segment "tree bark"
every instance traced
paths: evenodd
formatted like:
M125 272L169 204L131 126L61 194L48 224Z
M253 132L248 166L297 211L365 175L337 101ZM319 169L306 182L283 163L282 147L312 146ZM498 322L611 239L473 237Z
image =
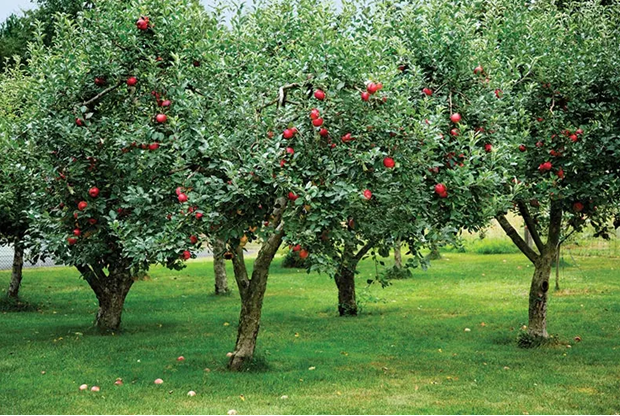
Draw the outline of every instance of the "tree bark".
M374 242L370 241L365 244L356 254L355 251L357 247L357 243L346 243L340 257L340 264L334 277L338 290L338 311L340 316L356 316L358 313L358 307L356 299L355 284L355 276L358 263L368 252L374 246Z
M11 278L8 291L8 297L17 301L23 274L24 253L24 249L22 245L17 242L14 246L14 254L12 270Z
M394 252L394 257L395 267L399 269L402 269L402 257L401 248L402 244L400 240L395 241Z
M95 317L94 327L103 333L108 333L118 331L120 327L122 314L126 297L134 281L128 268L124 268L122 265L110 267L107 276L104 271L96 266L83 266L78 266L78 268L95 293L99 303L99 307Z
M269 269L274 257L282 242L284 234L281 217L286 205L286 198L277 198L273 214L274 222L277 226L275 232L264 241L255 259L251 279L249 279L243 253L243 247L237 245L233 258L233 264L236 281L239 289L241 300L241 307L236 345L229 362L228 367L231 371L241 371L252 358L256 347L257 338L260 327L260 322L264 297L266 291Z
M547 325L547 310L549 283L552 264L553 260L557 257L557 253L560 242L561 226L563 213L561 205L558 201L552 201L550 208L550 214L547 243L542 247L541 254L534 263L535 269L530 289L529 300L529 311L528 334L533 337L546 339L548 338Z
M227 294L229 293L226 270L225 260L223 256L224 251L226 250L226 246L225 242L219 239L216 239L213 244L213 260L215 280L215 294L218 295Z
M528 315L528 335L537 338L549 338L546 325L549 283L553 259L558 258L563 210L559 201L551 201L550 208L549 226L547 232L547 243L543 244L535 222L524 204L519 204L520 212L527 225L527 229L531 235L535 247L531 247L517 232L504 215L497 215L496 218L501 226L514 243L527 257L535 266L530 288Z
M528 333L535 337L547 338L548 334L546 328L546 317L548 297L549 281L553 256L543 254L535 265L535 269L531 284L529 298L529 312Z
M340 316L356 316L358 312L355 289L355 275L357 263L349 263L340 267L335 276L335 280L338 290L338 311Z

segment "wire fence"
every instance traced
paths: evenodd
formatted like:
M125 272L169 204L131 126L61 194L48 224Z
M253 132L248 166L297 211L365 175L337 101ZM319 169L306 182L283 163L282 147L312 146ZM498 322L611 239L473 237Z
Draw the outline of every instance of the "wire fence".
M0 246L0 270L7 270L12 269L14 252L13 248L9 246ZM49 259L45 261L39 261L34 264L26 261L24 263L24 267L48 267L55 266L54 262ZM25 258L27 258L27 252Z

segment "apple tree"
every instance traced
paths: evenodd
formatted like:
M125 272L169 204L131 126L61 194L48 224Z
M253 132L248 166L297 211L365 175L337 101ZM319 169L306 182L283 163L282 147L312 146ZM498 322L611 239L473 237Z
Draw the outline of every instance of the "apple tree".
M7 71L5 75L0 77L0 245L12 245L14 249L14 254L11 278L7 294L9 299L17 300L22 279L22 270L24 262L25 238L29 230L29 219L27 213L33 198L40 190L41 183L34 174L34 168L36 161L32 156L31 144L22 140L15 136L17 125L19 121L19 114L23 111L27 101L21 94L24 89L24 85L30 80L17 69Z
M200 221L200 207L188 206L186 195L175 191L196 168L188 163L198 143L208 143L204 127L210 108L220 104L213 94L219 92L215 72L219 24L194 1L175 1L101 2L79 13L75 20L59 14L56 34L51 47L45 48L41 40L33 45L26 73L31 80L27 94L32 104L21 117L27 121L18 135L35 146L41 173L46 179L45 197L37 199L32 213L33 239L40 249L54 256L56 261L75 266L95 293L99 303L95 326L106 332L119 329L124 301L135 279L156 263L179 269L200 244L193 232Z
M342 314L356 313L354 280L357 262L371 250L390 246L396 238L407 239L414 248L428 240L428 230L437 217L440 230L451 225L445 219L466 217L462 214L451 214L453 208L466 206L494 180L493 175L478 179L468 167L450 170L460 179L448 190L430 176L424 154L435 151L440 142L439 126L448 122L447 108L439 108L422 93L422 78L404 77L394 58L385 54L389 30L372 30L384 21L364 16L373 10L348 4L340 11L305 0L295 5L284 2L272 2L232 19L231 41L224 41L226 48L221 54L230 88L224 102L229 110L212 118L224 140L202 147L195 164L201 167L183 189L191 202L205 208L203 233L227 241L226 257L231 259L242 302L237 341L228 367L239 371L255 351L270 264L283 241L289 242L300 257L309 259L315 268L330 270L336 275ZM476 161L485 154L473 134L461 135L463 150ZM250 275L244 256L244 246L250 240L261 244Z
M505 8L488 10L488 37L496 44L501 61L506 95L505 121L501 129L510 154L509 172L516 184L512 192L512 204L506 206L505 211L521 216L532 236L534 247L527 245L502 212L497 213L497 220L506 233L532 263L535 268L530 289L528 335L521 338L521 346L535 345L547 338L547 308L550 271L560 246L568 236L591 226L599 237L608 238L612 228L620 226L618 214L620 183L618 166L620 127L620 94L616 57L620 49L618 45L620 6L603 6L595 2L581 2L560 7L550 2L538 2L524 11L512 4Z
M485 147L499 162L504 183L491 193L496 219L511 239L533 264L535 269L530 290L528 336L521 338L524 346L547 338L546 315L551 264L563 239L591 224L603 238L608 232L609 221L618 208L617 146L618 128L618 102L617 77L612 58L617 55L618 7L606 7L590 2L558 9L551 1L536 2L525 7L509 2L486 5L479 3L449 3L432 1L398 10L399 19L403 22L399 36L405 48L411 50L411 60L422 67L430 83L428 94L438 101L449 104L463 118L460 122L475 127ZM508 220L508 211L521 217L532 235L535 247L528 245ZM497 172L497 167L480 163L479 172Z

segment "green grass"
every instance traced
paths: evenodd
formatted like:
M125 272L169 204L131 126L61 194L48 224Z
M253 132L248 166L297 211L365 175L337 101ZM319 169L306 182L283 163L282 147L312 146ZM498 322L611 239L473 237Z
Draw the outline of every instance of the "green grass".
M150 280L137 282L128 297L123 321L124 333L113 336L100 336L88 332L96 307L94 296L71 268L26 269L22 294L33 307L21 312L0 311L0 413L27 414L225 413L234 408L241 414L402 413L618 414L620 410L620 259L579 259L579 267L565 268L561 281L564 291L551 293L548 329L563 341L556 346L527 350L516 348L516 336L526 320L527 294L532 268L520 254L484 255L446 253L427 272L416 270L412 279L394 281L387 289L364 285L375 265L363 262L357 288L363 301L363 314L356 318L337 318L335 284L327 277L273 266L267 293L258 348L258 359L250 372L238 374L227 373L225 354L234 347L239 306L237 293L224 297L212 296L212 263L196 260L180 273L155 268ZM100 393L78 392L81 383L101 386ZM9 273L0 272L0 286L8 286ZM113 386L117 376L124 380L124 386ZM159 387L152 382L160 376L165 382ZM187 397L188 390L196 390L197 397ZM187 359L180 364L175 360L180 354ZM575 344L573 337L580 336L584 341Z

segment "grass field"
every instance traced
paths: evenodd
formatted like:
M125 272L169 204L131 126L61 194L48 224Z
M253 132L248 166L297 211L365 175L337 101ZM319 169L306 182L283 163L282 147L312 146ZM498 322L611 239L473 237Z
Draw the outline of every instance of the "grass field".
M138 282L127 297L123 334L102 337L88 332L96 308L95 297L73 269L58 268L26 270L21 294L34 307L27 312L0 311L0 413L169 413L224 413L235 408L240 414L335 413L514 413L619 414L620 402L620 259L580 258L578 264L563 270L562 291L552 293L549 314L549 331L560 336L561 344L529 351L516 348L515 338L527 317L527 293L532 269L524 257L517 254L482 255L447 253L427 271L416 270L412 279L395 281L387 289L363 284L375 266L369 262L362 264L357 286L363 313L357 318L337 318L335 285L328 277L279 268L279 259L272 269L264 310L257 359L249 373L228 374L225 354L234 347L239 306L237 293L222 298L211 295L213 283L212 264L205 260L191 262L188 268L178 273L155 268L150 280ZM77 391L81 383L101 386L99 393ZM7 287L9 272L1 272L0 286ZM118 376L125 382L121 387L113 384ZM159 387L152 382L158 377L165 381ZM187 397L189 389L198 392L196 397ZM175 360L183 354L185 362Z

